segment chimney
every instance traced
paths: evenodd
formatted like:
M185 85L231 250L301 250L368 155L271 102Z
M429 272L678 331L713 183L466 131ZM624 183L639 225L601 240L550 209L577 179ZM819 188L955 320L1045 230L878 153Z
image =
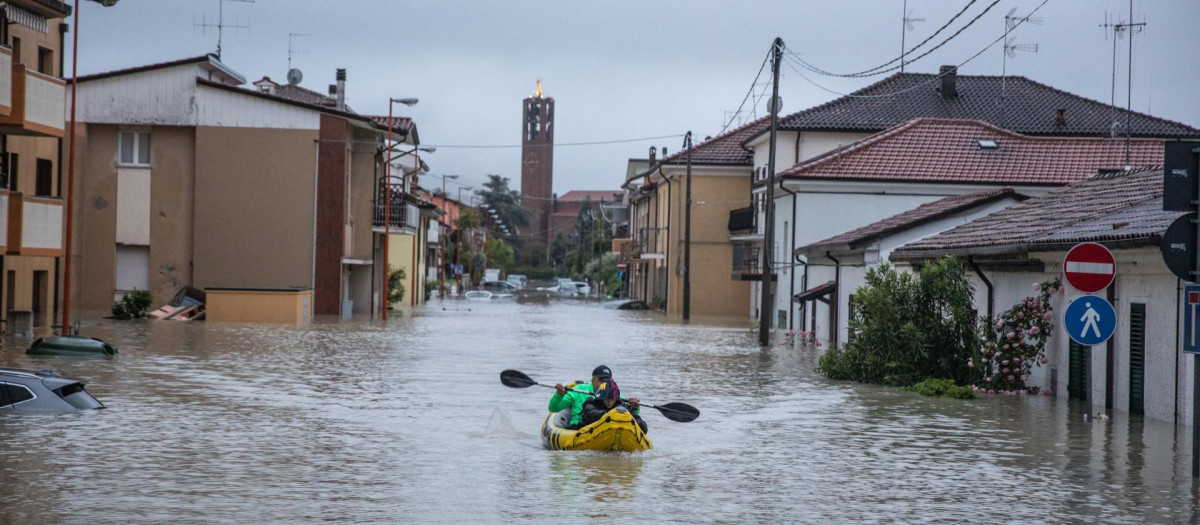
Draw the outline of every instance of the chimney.
M652 146L649 149L649 166L654 166L656 159L657 148Z
M661 147L661 154L664 159L668 156L666 147Z
M957 67L949 65L944 65L940 67L939 73L941 77L941 93L944 98L953 98L957 97L956 79Z
M1055 121L1057 126L1066 126L1066 109L1060 108L1055 111Z
M336 70L337 91L336 100L336 109L340 111L345 111L345 93L346 71L345 69L340 68Z

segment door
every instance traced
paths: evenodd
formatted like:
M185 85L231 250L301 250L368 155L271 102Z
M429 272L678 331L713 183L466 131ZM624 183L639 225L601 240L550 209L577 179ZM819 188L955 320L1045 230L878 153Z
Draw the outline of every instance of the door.
M33 323L35 327L39 326L43 326L47 324L48 316L45 308L49 305L48 296L48 271L33 271L32 301Z
M1144 415L1145 337L1145 303L1132 303L1130 307L1129 334L1129 413L1134 414Z

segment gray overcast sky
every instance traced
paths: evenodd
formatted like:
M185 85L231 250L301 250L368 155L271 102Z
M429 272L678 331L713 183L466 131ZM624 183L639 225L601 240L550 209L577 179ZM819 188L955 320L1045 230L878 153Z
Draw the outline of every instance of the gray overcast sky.
M521 100L541 77L547 93L556 99L557 143L611 140L679 134L691 128L699 138L719 132L727 112L737 109L775 36L810 62L834 71L853 71L885 63L900 52L901 0L775 1L702 0L637 2L511 1L259 0L251 4L226 0L226 24L251 26L249 30L226 29L223 61L252 81L267 75L282 82L286 75L289 32L311 35L295 39L294 66L304 70L304 86L324 93L338 66L348 69L348 101L358 112L386 114L387 97L420 97L417 107L396 106L399 113L415 117L425 144L515 145L520 143ZM176 59L216 51L216 33L193 27L200 19L215 20L219 0L123 0L111 9L83 1L80 73L90 73ZM1128 0L1051 0L1037 14L1045 19L1043 26L1025 25L1014 33L1019 42L1040 44L1038 54L1023 53L1008 61L1008 71L1090 98L1108 101L1112 77L1112 44L1101 27L1107 12L1128 18ZM1133 109L1200 127L1200 68L1193 65L1200 48L1200 2L1193 0L1134 0L1135 19L1149 24L1134 40ZM680 138L633 143L555 148L555 191L618 188L629 157L642 157L651 144L679 150ZM959 64L1002 34L1004 16L1013 6L1026 15L1042 0L1002 0L975 24L941 49L906 69L934 73L940 64ZM435 174L461 174L466 184L478 184L487 172L507 176L519 188L520 149L442 149L425 157ZM970 0L908 0L914 17L924 18L907 37L910 46L929 35ZM780 83L786 114L835 98L783 66ZM962 68L962 74L1000 74L1002 51L998 45ZM845 92L882 78L834 79L809 76L829 89ZM1117 100L1124 105L1127 42L1121 41ZM967 16L981 12L993 0L978 0ZM428 177L422 185L438 185Z

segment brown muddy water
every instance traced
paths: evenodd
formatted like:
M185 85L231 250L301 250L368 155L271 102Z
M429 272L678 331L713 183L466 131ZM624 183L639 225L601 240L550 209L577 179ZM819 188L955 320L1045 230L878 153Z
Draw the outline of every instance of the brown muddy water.
M88 382L90 391L109 407L103 411L49 416L0 413L0 522L7 523L489 523L512 522L558 523L579 518L599 518L618 523L934 523L1190 523L1198 517L1185 431L1171 424L1122 418L1088 424L1081 421L1081 406L1056 397L994 398L971 401L931 399L895 389L828 381L813 373L814 352L779 346L760 351L746 326L671 325L656 313L607 310L593 304L565 302L434 301L426 308L384 323L319 321L308 327L160 322L85 322L84 332L115 343L122 353L115 359L29 358L18 341L0 348L0 366L53 369ZM544 451L538 435L550 389L506 389L497 379L501 369L516 368L545 383L585 378L598 363L610 365L624 392L650 403L687 402L703 412L695 423L672 423L649 409L645 414L656 449L635 455Z

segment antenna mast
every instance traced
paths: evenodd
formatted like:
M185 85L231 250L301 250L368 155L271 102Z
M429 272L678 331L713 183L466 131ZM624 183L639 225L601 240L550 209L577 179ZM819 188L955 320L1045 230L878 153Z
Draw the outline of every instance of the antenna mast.
M219 60L222 54L223 29L227 27L234 29L249 29L249 25L225 25L223 19L223 7L225 2L254 3L256 0L218 0L219 8L218 20L216 24L211 24L203 19L201 23L193 25L206 29L216 27L218 34L218 39L216 55Z
M303 54L308 52L306 51L299 51L294 49L293 41L295 37L307 37L311 36L310 34L296 33L288 33L288 70L290 71L292 68L293 55L298 54Z
M1133 34L1142 32L1147 24L1143 22L1133 23L1133 0L1130 0L1129 9L1129 22L1124 21L1115 16L1115 23L1111 22L1106 12L1106 22L1100 26L1106 30L1106 39L1108 30L1113 31L1112 75L1110 101L1110 113L1115 113L1115 89L1117 73L1117 44L1127 33L1129 37L1127 71L1127 110L1125 116L1124 130L1125 138L1125 169L1131 169L1131 155L1131 122L1132 64ZM1114 117L1110 125L1110 136L1116 138L1118 127L1122 127L1118 120Z
M903 8L902 29L902 36L900 56L900 72L904 73L905 62L904 57L906 49L906 41L905 43L906 32L915 30L914 22L924 22L925 18L913 18L911 11L907 9L907 0L904 0L902 10Z
M1008 36L1016 27L1024 23L1028 23L1041 26L1044 21L1042 17L1025 16L1021 17L1015 15L1017 8L1013 7L1004 18L1005 23L1002 65L1002 83L1000 123L1003 128L1006 123L1006 66L1008 58L1015 58L1017 51L1037 53L1039 48L1038 43L1028 44L1016 44L1016 38Z

